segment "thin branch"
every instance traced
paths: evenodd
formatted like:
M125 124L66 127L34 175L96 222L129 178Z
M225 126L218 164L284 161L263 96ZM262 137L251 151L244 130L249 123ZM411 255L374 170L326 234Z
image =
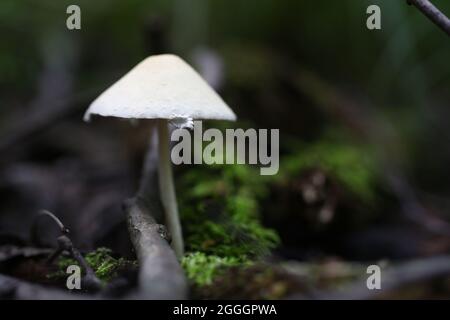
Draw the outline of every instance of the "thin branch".
M139 286L137 296L138 299L186 299L187 287L184 275L181 267L177 260L174 252L171 248L166 240L166 236L167 232L164 226L156 223L150 212L141 199L132 199L125 204L125 209L128 214L128 221L130 236L138 257L140 269L139 274Z
M124 208L128 215L128 223L130 236L138 257L140 267L139 278L139 289L137 294L137 298L144 299L184 299L187 295L187 283L182 269L174 253L169 244L170 238L166 229L163 225L157 223L156 219L162 217L162 210L159 198L157 168L158 158L156 142L156 130L154 130L154 134L145 160L141 183L136 198L129 200L125 202Z
M450 36L450 19L437 8L428 0L407 0L407 4L415 6L418 9L434 23Z
M57 217L51 212L47 210L40 210L37 217L46 216L50 217L58 226L59 227L62 234L68 234L69 232L69 231L64 225L58 217Z

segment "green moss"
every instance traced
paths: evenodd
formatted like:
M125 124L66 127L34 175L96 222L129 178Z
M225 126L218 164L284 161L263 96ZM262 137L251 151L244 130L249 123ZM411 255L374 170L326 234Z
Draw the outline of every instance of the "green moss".
M198 285L202 286L211 284L214 278L220 275L227 267L249 265L250 261L232 257L220 257L213 255L207 255L201 252L196 252L188 254L182 258L181 264L185 271L188 278L189 279Z
M280 174L277 179L282 180L288 179L294 175L301 173L304 169L319 168L325 171L339 182L349 191L364 201L373 202L375 194L374 188L375 174L375 164L370 152L365 148L361 146L340 143L334 141L322 140L312 144L299 145L290 155L283 158L280 165Z
M179 199L181 216L187 252L188 254L183 259L183 266L189 278L199 285L210 283L220 270L240 264L246 264L267 254L279 244L279 238L276 232L263 226L259 220L260 201L267 193L267 186L262 179L257 168L244 165L228 165L216 166L208 166L192 167L182 176L180 190L184 190Z
M182 218L188 252L201 252L215 256L226 258L256 258L262 256L277 245L279 241L277 234L272 230L262 226L259 217L259 201L266 193L266 186L258 182L261 177L256 169L245 165L229 165L225 166L208 166L190 169L182 178L183 184L179 190L185 190L180 199Z
M107 283L119 275L119 273L124 270L137 267L136 261L130 261L123 258L119 258L117 259L112 256L112 251L109 249L101 247L92 252L88 253L84 257L89 266L93 269L96 275L103 283ZM48 276L51 278L59 278L68 276L65 272L69 265L79 265L74 259L62 256L56 261L59 271Z
M187 255L183 260L183 265L190 279L200 285L208 282L215 277L217 268L222 269L241 262L255 261L267 254L279 244L279 237L275 231L263 226L260 220L261 203L268 196L271 185L289 180L308 169L319 168L335 179L350 193L367 202L372 201L374 197L374 165L366 150L357 146L340 143L332 139L325 139L309 144L290 143L285 150L287 154L280 159L280 170L278 175L270 176L261 176L258 166L242 165L213 165L193 166L183 172L178 182L177 190L182 190L178 197ZM240 123L240 127L245 128L247 125Z

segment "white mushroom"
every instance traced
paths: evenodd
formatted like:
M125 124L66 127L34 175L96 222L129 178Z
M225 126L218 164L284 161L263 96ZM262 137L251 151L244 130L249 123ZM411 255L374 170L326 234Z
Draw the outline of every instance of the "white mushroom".
M163 54L149 57L140 63L99 96L90 106L84 116L84 121L89 121L91 114L131 119L158 119L159 153L159 180L161 199L166 217L166 223L172 235L172 246L179 258L183 255L184 248L181 227L179 218L170 159L168 120L189 122L194 119L236 120L235 114L219 96L201 77L198 73L179 57L169 54Z

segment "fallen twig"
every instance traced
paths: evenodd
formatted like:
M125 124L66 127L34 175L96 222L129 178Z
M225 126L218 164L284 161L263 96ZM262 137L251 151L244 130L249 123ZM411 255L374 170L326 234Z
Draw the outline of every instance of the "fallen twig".
M418 9L434 23L450 36L450 19L438 9L428 0L407 0L407 3L414 6Z
M139 281L139 290L136 298L147 299L182 299L186 298L187 290L187 285L183 271L176 257L174 252L169 245L169 236L164 226L157 223L155 220L162 216L157 179L157 163L158 159L156 141L154 138L151 144L145 161L143 174L139 190L136 198L129 200L125 202L124 208L128 215L128 223L131 240L136 250L140 266Z

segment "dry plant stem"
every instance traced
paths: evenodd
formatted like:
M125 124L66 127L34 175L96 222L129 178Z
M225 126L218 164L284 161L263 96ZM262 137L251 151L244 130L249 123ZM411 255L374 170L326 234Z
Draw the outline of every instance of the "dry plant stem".
M421 11L425 15L434 23L450 36L450 19L445 15L438 9L428 0L407 0L408 4L413 5Z
M162 119L158 121L159 153L159 160L158 165L160 195L165 214L167 226L172 236L172 246L178 258L182 257L184 253L184 247L181 227L178 210L172 170L172 165L170 159L169 136L168 121Z

